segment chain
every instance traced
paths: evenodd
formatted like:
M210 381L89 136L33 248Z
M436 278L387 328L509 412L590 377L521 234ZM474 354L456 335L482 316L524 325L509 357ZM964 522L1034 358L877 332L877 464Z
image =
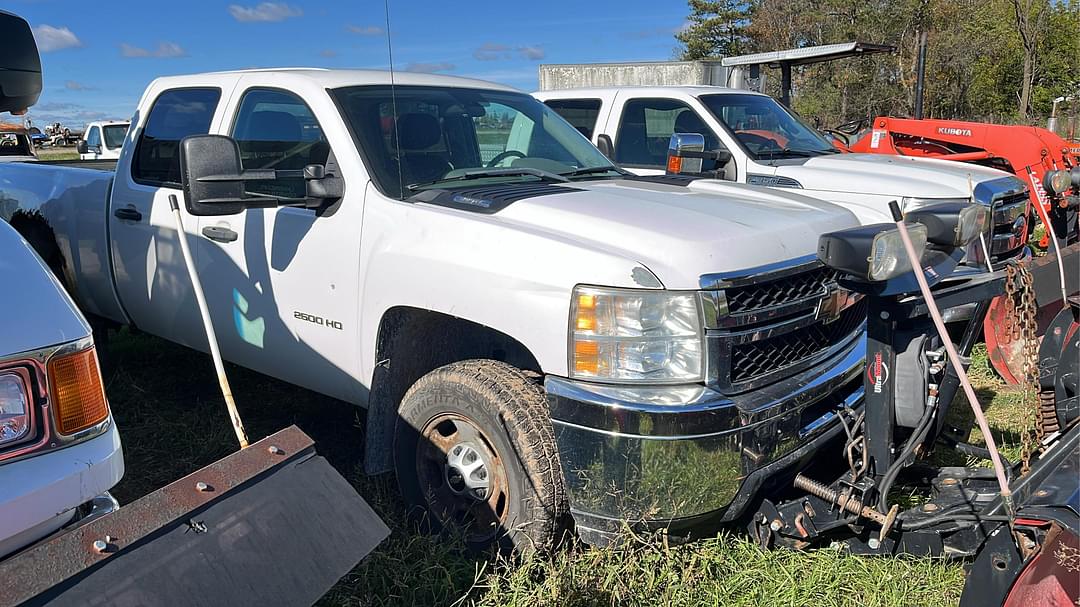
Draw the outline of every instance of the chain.
M1039 375L1039 343L1037 333L1036 306L1032 275L1025 264L1008 265L1006 291L1013 306L1009 315L1009 322L1013 324L1012 333L1014 339L1021 338L1023 343L1022 384L1024 404L1035 412L1034 427L1034 441L1031 436L1031 428L1027 430L1022 450L1023 473L1027 472L1031 458L1048 431L1052 431L1056 425L1056 414L1052 407L1047 411L1040 398ZM1019 297L1014 299L1018 292Z

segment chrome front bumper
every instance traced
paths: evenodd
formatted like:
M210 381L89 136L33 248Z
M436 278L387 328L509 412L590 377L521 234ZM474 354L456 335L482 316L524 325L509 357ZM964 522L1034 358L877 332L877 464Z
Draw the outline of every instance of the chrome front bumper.
M603 386L549 376L544 380L571 508L579 532L587 541L604 538L625 523L669 526L674 530L735 520L770 478L802 466L838 434L837 409L861 407L863 394L862 373L866 342L861 336L831 358L802 373L751 392L731 398L702 385L654 387Z

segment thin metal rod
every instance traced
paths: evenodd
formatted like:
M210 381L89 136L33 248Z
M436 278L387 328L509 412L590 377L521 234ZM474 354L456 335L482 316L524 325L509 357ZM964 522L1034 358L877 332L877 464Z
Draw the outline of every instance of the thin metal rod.
M169 194L170 205L175 221L179 243L188 273L195 293L214 365L216 370L219 383L237 439L242 450L248 446L248 438L234 400L232 392L225 371L216 336L205 298L204 292L191 255L176 195Z
M931 292L921 267L921 261L915 250L898 206L895 201L889 204L915 276L935 326L948 354L949 360L960 382L986 443L997 479L1005 510L1011 520L1015 515L1011 492L1005 471L999 455L995 440L991 432L984 414L955 347L947 331L941 314Z

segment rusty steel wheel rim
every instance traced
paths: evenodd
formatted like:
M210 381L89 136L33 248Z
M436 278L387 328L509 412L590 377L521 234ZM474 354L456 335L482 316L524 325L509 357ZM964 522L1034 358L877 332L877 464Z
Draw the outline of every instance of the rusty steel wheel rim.
M503 461L494 445L474 421L463 415L455 413L445 413L436 416L427 422L420 433L420 440L417 446L416 471L422 493L432 515L444 526L456 526L464 532L467 542L484 543L493 540L506 522L510 501L509 490Z

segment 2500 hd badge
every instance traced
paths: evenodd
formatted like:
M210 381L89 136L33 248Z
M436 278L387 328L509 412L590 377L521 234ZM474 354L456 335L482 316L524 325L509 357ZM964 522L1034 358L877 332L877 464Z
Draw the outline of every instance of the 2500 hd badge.
M310 314L299 311L294 311L294 318L315 324L321 326L325 326L339 330L343 330L343 324L339 321L324 318L320 316Z

